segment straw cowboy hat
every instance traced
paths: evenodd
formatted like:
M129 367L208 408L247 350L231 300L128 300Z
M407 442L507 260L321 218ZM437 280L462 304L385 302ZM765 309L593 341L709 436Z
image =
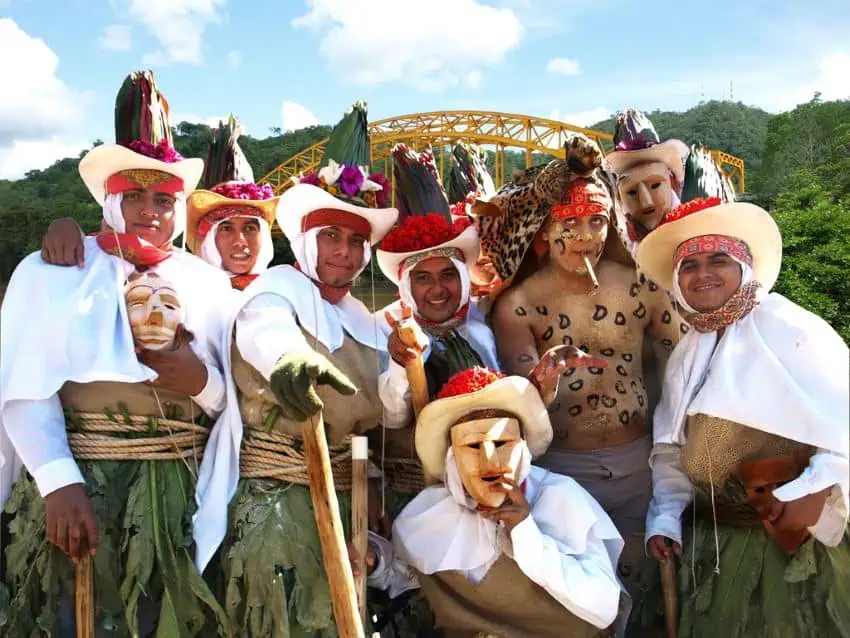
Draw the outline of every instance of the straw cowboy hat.
M514 376L500 378L494 373L484 368L474 368L457 374L449 380L444 389L467 382L468 391L444 398L438 398L427 405L418 416L415 432L415 446L425 474L438 480L443 480L445 460L450 443L449 431L458 421L471 412L478 410L500 410L513 414L520 422L523 437L534 459L546 452L554 436L548 413L535 386L524 377ZM482 389L481 378L489 376L489 382Z
M187 206L186 244L194 254L198 254L202 238L198 233L198 225L204 217L218 209L233 207L250 207L259 212L259 217L265 220L271 228L274 222L280 200L280 196L263 199L234 199L210 190L198 189L191 193L188 199ZM223 215L222 219L240 215Z
M384 275L395 285L399 285L400 272L408 258L418 255L423 255L423 259L427 259L426 254L433 257L442 256L454 256L461 257L468 269L473 268L480 253L480 244L477 231L471 222L464 229L461 217L452 224L444 223L448 229L463 228L450 239L436 244L428 245L428 241L421 241L422 235L411 239L418 240L421 247L416 249L402 252L395 252L384 248L392 246L392 240L397 233L402 233L418 220L425 219L421 217L409 217L387 235L376 253L378 264Z
M776 281L780 270L782 254L782 239L777 225L769 213L754 204L739 202L722 204L718 198L691 201L676 208L640 243L637 253L637 266L651 279L669 291L673 291L674 259L677 249L685 240L706 235L725 235L739 239L748 245L753 261L753 276L766 290L770 290Z
M188 194L197 186L203 172L203 160L195 158L184 159L171 149L172 155L164 155L167 159L174 158L172 161L151 157L118 144L97 146L89 151L79 162L79 172L86 186L98 204L103 204L106 196L106 182L112 176L123 171L156 171L170 174L182 181L182 187L178 190ZM161 150L162 145L150 148Z
M301 183L293 186L281 195L277 216L277 221L287 238L291 240L305 231L305 223L310 214L322 211L333 211L355 216L365 221L368 225L369 232L367 234L372 245L380 241L394 225L399 214L396 208L370 208L349 203L312 184Z

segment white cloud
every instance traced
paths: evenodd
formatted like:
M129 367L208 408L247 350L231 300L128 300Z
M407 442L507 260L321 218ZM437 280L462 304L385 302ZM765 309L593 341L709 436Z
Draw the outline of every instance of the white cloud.
M308 0L309 12L291 21L293 26L312 29L322 37L320 50L335 74L351 83L372 86L387 82L403 81L423 91L437 91L469 81L469 74L484 66L499 65L507 52L518 44L524 30L513 10L488 6L476 0L431 0L427 2L405 2L402 11L397 0ZM475 25L472 33L468 25Z
M128 51L131 47L131 30L128 25L116 24L106 26L104 34L99 37L97 42L99 47L107 51Z
M292 131L311 126L317 125L321 123L315 115L300 103L284 100L281 105L281 119L283 132Z
M237 69L241 65L243 57L241 51L233 50L228 53L226 57L226 63L229 68L233 70Z
M0 176L19 177L27 170L45 167L59 157L74 155L86 145L79 142L69 143L62 137L80 128L84 118L83 106L88 97L69 88L57 75L59 60L53 51L40 39L29 36L12 19L4 18L0 20L0 60L14 60L14 64L0 64L0 130Z
M816 92L821 92L821 100L828 100L847 99L850 95L850 54L843 52L834 52L823 57L818 66L818 72L813 81L797 87L786 96L781 105L782 109L793 109L796 105L810 101Z
M556 109L551 112L550 119L559 121L579 127L588 127L596 123L604 120L610 117L613 112L612 110L603 106L583 111L568 113L562 113Z
M162 46L161 50L145 54L143 58L143 64L158 65L179 62L197 65L203 61L202 46L203 34L208 24L220 22L221 18L217 9L228 0L131 0L129 9L130 15L150 31Z
M0 179L20 179L29 171L47 168L57 160L69 157L76 157L91 145L87 142L73 142L67 143L58 138L53 138L48 140L26 141L14 141L9 147L0 147Z
M580 66L577 60L566 58L553 58L547 63L546 70L550 72L570 76L578 75L580 72Z
M466 75L465 82L466 86L471 89L476 89L480 86L483 76L481 71L476 69L476 70L471 71Z

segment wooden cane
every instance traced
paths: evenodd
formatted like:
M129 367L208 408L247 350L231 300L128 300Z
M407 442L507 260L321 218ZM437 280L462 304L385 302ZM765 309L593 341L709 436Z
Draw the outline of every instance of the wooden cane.
M411 390L411 397L416 417L429 401L428 387L424 367L424 362L421 350L419 337L421 330L412 318L399 320L397 327L399 337L404 345L414 350L417 354L405 367L406 374Z
M668 556L664 562L659 563L661 576L661 582L664 606L666 633L667 638L676 638L678 631L678 596L676 568L673 556Z
M95 634L94 583L93 566L91 556L86 552L76 565L75 576L75 606L76 638L94 638Z
M328 578L333 612L340 638L363 638L364 632L359 612L353 576L348 556L338 502L334 485L323 418L321 412L302 423L305 457L310 483L310 492L322 550L324 568Z
M368 549L368 478L367 474L368 452L368 438L363 436L352 437L352 541L358 557L358 575L353 578L358 599L361 622L365 628L367 608L366 604L367 572L366 557Z

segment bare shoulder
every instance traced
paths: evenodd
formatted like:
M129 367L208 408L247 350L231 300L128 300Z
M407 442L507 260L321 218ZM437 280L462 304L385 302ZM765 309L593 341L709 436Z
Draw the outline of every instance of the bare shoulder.
M630 284L637 281L637 274L634 268L619 263L608 259L603 259L598 263L596 268L597 276L601 279L604 277L611 280L622 281Z
M521 284L511 287L499 295L494 304L492 314L494 322L499 323L503 323L508 322L515 323L522 320L526 315L524 311L527 299L526 294L526 281Z

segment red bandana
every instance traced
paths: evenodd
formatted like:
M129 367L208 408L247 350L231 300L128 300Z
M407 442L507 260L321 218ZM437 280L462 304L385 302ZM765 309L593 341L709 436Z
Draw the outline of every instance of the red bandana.
M327 226L338 226L343 227L360 234L369 239L372 231L370 223L364 218L350 212L333 209L318 209L309 213L302 219L301 228L301 232L305 232L313 228Z
M171 247L169 243L166 249L158 248L136 235L127 233L103 232L97 234L96 241L99 247L108 254L121 258L137 267L137 270L144 270L163 261L171 256Z
M223 206L216 208L202 217L197 226L196 233L200 240L204 239L211 229L217 222L234 217L254 217L260 219L264 219L263 213L258 209L249 205L238 205L236 206Z
M578 179L571 184L562 203L553 206L550 213L553 218L560 220L598 215L608 215L610 202L607 192L600 185L585 179Z
M753 261L748 245L742 240L727 235L702 235L684 241L677 248L674 259L674 267L689 256L701 253L726 253L751 267Z
M256 274L244 274L242 275L235 275L230 278L231 288L238 290L243 290L253 281L260 275Z
M147 189L172 195L184 191L184 184L182 179L169 173L155 169L127 169L111 175L106 182L106 191L110 194L116 194L135 189Z
M349 292L353 284L353 282L341 287L331 286L323 282L310 278L301 268L297 261L293 266L312 282L319 290L322 299L336 306Z

